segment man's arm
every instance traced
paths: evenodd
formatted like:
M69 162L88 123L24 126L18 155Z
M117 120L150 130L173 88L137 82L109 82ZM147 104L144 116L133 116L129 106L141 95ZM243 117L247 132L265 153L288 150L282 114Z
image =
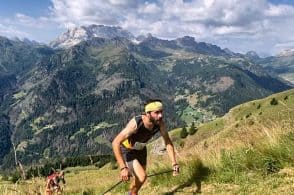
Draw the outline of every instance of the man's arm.
M176 159L175 152L173 144L165 127L165 125L163 121L162 121L160 125L160 132L162 137L163 137L166 147L168 155L171 160L172 164L172 166L177 165L177 161Z
M116 158L118 165L121 171L121 176L123 180L127 180L128 178L128 171L124 171L124 168L127 167L126 162L125 163L120 149L120 147L121 143L125 140L132 134L136 131L137 125L135 119L131 119L133 120L130 120L126 127L116 136L112 143L112 146L115 158Z

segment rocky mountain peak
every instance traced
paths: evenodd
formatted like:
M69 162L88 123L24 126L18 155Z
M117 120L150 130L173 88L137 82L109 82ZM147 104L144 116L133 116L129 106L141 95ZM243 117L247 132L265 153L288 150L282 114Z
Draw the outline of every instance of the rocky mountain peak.
M177 42L184 46L190 46L194 44L195 44L195 38L193 37L188 36L184 36L184 37L179 38L178 37Z
M94 37L97 37L109 39L117 37L121 37L126 38L132 40L134 39L134 36L129 32L125 30L120 27L112 26L97 25L93 24L94 25L77 27L68 30L68 31L61 35L55 40L50 43L50 46L54 48L68 48L77 44L81 42L81 41L85 41L90 39Z
M227 54L232 56L236 54L230 50L231 49L225 48L224 50Z
M244 55L250 59L259 59L260 58L256 52L254 51L250 51L248 52Z

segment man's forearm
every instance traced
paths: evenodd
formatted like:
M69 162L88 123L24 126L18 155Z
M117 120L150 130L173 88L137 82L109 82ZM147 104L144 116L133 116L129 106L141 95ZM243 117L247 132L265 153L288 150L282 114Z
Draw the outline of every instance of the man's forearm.
M177 164L176 157L175 156L175 152L174 148L172 144L169 144L166 146L168 155L171 160L172 164L172 165Z
M120 149L120 145L114 142L113 144L112 142L113 151L119 167L122 168L126 166L121 153Z

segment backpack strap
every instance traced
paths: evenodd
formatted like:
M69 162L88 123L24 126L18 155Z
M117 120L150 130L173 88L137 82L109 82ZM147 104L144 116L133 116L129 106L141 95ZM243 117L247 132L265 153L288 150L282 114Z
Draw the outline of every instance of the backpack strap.
M140 116L135 116L135 120L137 124L137 130L141 128L140 127L144 124L143 123L142 115L138 115Z

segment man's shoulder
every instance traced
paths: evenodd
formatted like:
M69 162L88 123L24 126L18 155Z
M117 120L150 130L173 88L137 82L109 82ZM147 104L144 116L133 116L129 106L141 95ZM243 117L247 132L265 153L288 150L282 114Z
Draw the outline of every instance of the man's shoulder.
M138 115L134 117L134 121L135 120L137 124L142 121L143 116L142 115Z

